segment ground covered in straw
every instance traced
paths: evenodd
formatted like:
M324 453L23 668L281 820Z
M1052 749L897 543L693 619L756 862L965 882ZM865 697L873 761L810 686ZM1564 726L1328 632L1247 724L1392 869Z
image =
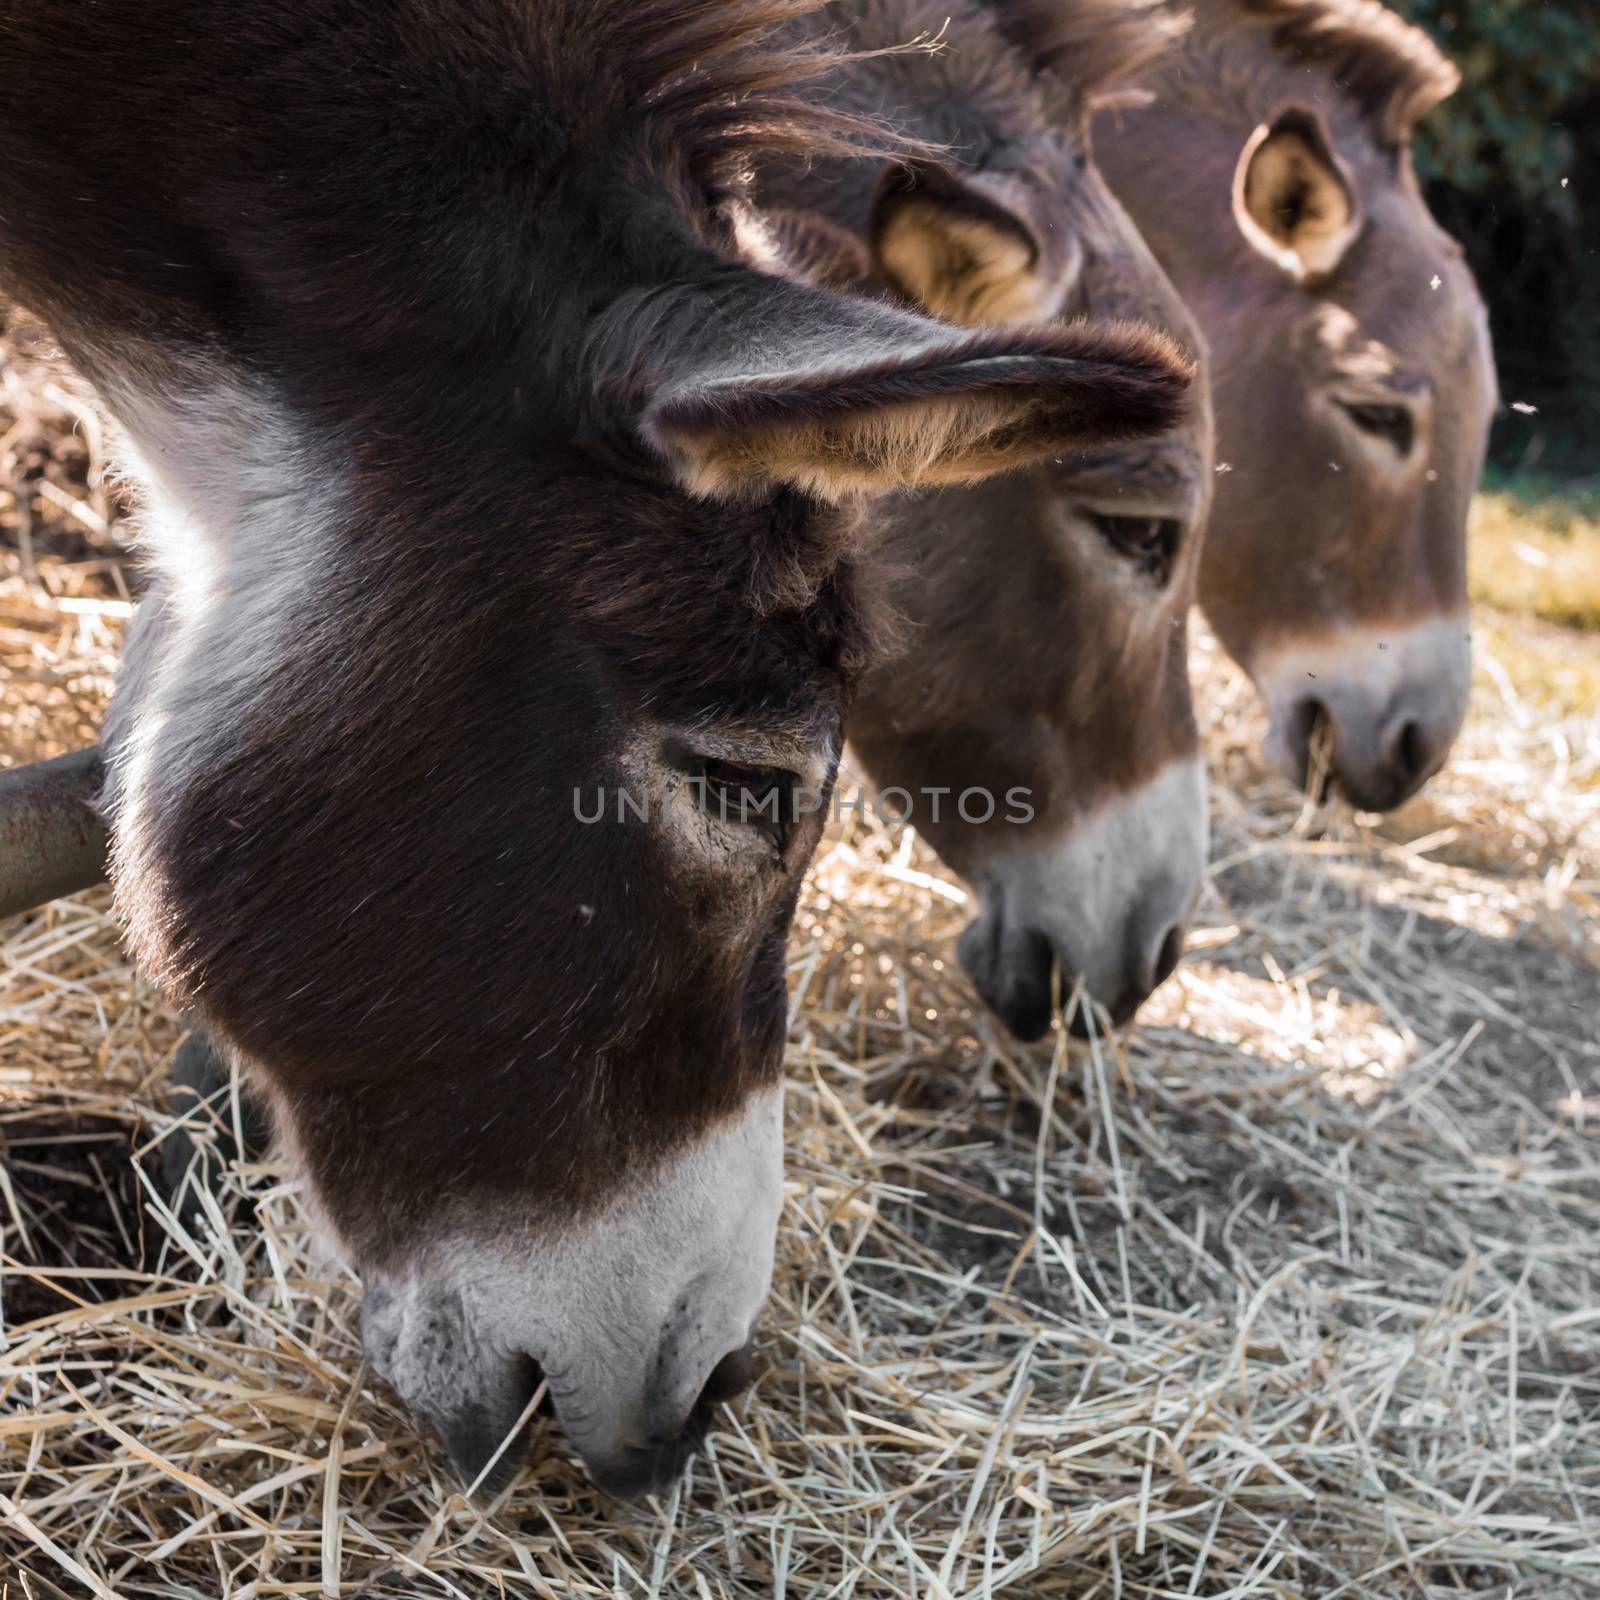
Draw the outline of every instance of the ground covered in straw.
M851 821L824 844L792 942L788 1202L761 1380L723 1420L670 1503L629 1511L594 1494L553 1423L540 1422L528 1469L492 1507L465 1503L445 1458L362 1367L350 1274L316 1254L287 1171L272 1163L228 1173L221 1203L182 1227L154 1184L176 1020L130 968L100 890L0 925L0 1597L514 1596L855 1597L1521 1596L1565 1600L1600 1593L1600 713L1581 687L1600 680L1596 639L1501 614L1483 616L1474 718L1448 773L1383 824L1302 806L1256 763L1257 714L1243 685L1206 638L1195 647L1215 781L1213 888L1182 970L1127 1039L1019 1049L977 1008L952 956L963 896L920 843ZM0 762L28 760L87 740L108 693L130 588L90 418L14 330L0 365Z

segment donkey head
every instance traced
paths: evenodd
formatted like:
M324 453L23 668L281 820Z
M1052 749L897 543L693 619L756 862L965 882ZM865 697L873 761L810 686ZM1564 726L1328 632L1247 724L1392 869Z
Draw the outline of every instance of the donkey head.
M569 1433L601 1482L622 1494L658 1487L677 1470L713 1403L739 1382L771 1267L782 1175L781 1079L785 931L819 823L794 797L831 788L848 694L869 642L854 570L851 499L879 489L964 479L1171 415L1183 377L1163 350L1080 332L972 333L818 292L710 254L679 259L671 282L610 297L527 414L514 401L477 435L468 501L424 436L391 414L384 437L407 440L411 461L358 463L342 479L353 511L323 566L334 593L308 594L259 697L240 707L221 629L252 635L248 594L151 650L185 660L168 686L157 664L155 706L185 698L183 716L133 710L115 831L122 895L144 958L264 1084L315 1200L367 1282L364 1334L375 1366L442 1433L469 1480L482 1469L544 1375ZM454 527L443 559L428 530ZM356 550L384 548L381 572Z
M784 931L817 827L815 809L769 802L831 785L847 699L871 643L857 580L854 502L911 483L953 483L1172 423L1187 379L1182 364L1148 338L1064 328L973 332L790 281L747 252L740 175L752 149L851 147L863 125L798 103L787 87L817 65L772 37L806 0L488 3L448 22L428 3L324 9L276 0L222 26L198 0L150 16L132 0L106 0L93 39L42 5L0 20L0 43L27 86L0 105L0 263L102 387L142 495L152 573L106 732L116 889L139 958L261 1090L321 1217L365 1279L364 1335L374 1365L443 1435L467 1477L499 1482L517 1458L491 1460L545 1376L572 1439L600 1481L623 1493L658 1487L676 1470L713 1403L745 1381L781 1203ZM83 84L86 110L65 135L42 84ZM161 70L121 74L156 50Z
M1201 601L1222 642L1251 673L1270 710L1269 752L1296 781L1305 781L1316 727L1327 724L1334 777L1355 804L1378 810L1403 802L1442 764L1465 715L1469 682L1464 529L1497 394L1485 312L1459 248L1430 218L1412 168L1408 137L1418 117L1454 89L1458 76L1422 35L1370 0L1205 0L1181 64L1154 84L1155 105L1105 120L1098 143L1112 181L1198 316L1212 350L1220 477L1200 580Z
M1210 416L1203 400L1162 437L1066 451L1008 478L883 507L892 605L909 624L907 647L868 672L851 713L850 743L867 772L982 898L959 952L984 998L1019 1037L1035 1038L1050 1025L1054 973L1124 1021L1175 965L1206 868L1206 799L1185 659L1185 631L1210 483ZM872 278L953 322L1065 328L1082 315L1142 323L1198 354L1200 343L1182 304L1087 156L1085 108L1165 42L1169 24L1155 7L1066 1L1042 7L963 6L951 16L940 55L872 55L844 69L850 103L896 116L949 153L933 160L825 164L765 185L790 207L808 203L856 229ZM880 0L857 8L850 41L867 51L925 26L935 30L950 7Z
M676 1471L714 1404L748 1373L747 1345L767 1288L781 1194L784 935L820 822L800 798L831 790L850 688L868 643L856 588L847 497L921 481L961 481L1125 424L1134 396L1111 397L1128 379L1166 416L1174 370L1161 353L1070 336L974 336L722 266L630 304L591 346L596 390L629 395L597 430L603 461L519 504L566 568L510 581L503 603L523 614L478 618L494 645L463 693L442 698L423 760L441 765L438 787L405 771L382 783L385 856L409 836L405 870L384 872L350 835L322 911L344 941L358 901L383 961L356 986L385 996L382 1024L353 1026L331 1051L323 1012L306 1072L293 1061L280 1016L245 1048L280 1089L285 1126L368 1279L366 1334L376 1365L444 1434L469 1477L502 1439L543 1371L565 1425L600 1480L622 1494L658 1487ZM466 833L457 846L427 840L434 809L455 813ZM422 923L430 930L411 960L379 931ZM414 574L432 612L449 585ZM328 982L348 997L351 968L330 962Z

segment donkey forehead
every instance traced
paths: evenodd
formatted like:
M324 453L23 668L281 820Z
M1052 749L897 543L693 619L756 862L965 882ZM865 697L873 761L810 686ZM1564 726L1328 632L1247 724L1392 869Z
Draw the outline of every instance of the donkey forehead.
M1344 257L1331 281L1314 292L1312 311L1301 321L1304 347L1327 349L1347 358L1370 353L1417 376L1464 353L1476 356L1487 333L1486 309L1459 244L1439 227L1418 198L1390 180L1375 196L1365 184L1362 201L1367 214L1361 239ZM1296 288L1289 293L1304 302L1307 291Z
M1422 397L1437 391L1464 367L1478 365L1488 359L1487 327L1481 301L1465 271L1440 271L1397 294L1394 285L1369 283L1371 274L1356 273L1349 285L1338 285L1338 298L1319 299L1301 316L1293 330L1290 347L1323 381L1389 389Z

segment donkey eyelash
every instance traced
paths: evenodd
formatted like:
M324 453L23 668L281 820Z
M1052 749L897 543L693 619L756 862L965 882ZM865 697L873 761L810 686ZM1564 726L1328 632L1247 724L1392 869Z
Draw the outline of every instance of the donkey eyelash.
M1141 571L1163 582L1168 578L1181 536L1181 526L1177 519L1152 516L1121 516L1086 510L1085 517L1110 544L1122 554L1138 563Z
M1359 429L1372 436L1385 439L1403 459L1411 454L1415 438L1415 424L1410 410L1402 405L1341 400L1337 402Z
M727 821L736 821L759 829L771 839L780 852L785 850L795 822L795 792L798 781L796 775L783 769L743 766L717 758L701 757L691 779L700 808Z

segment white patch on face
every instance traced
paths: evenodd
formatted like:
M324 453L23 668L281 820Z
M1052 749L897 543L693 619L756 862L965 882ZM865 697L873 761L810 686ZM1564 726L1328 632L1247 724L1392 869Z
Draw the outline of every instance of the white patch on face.
M1322 362L1331 376L1346 384L1381 387L1393 380L1398 364L1395 353L1381 342L1364 337L1360 323L1348 309L1327 302L1317 306L1295 337L1303 349L1307 344L1321 353Z
M1347 627L1310 640L1287 643L1262 654L1251 671L1269 711L1270 725L1264 749L1270 761L1298 780L1307 706L1313 701L1324 709L1333 723L1338 768L1357 776L1377 771L1388 761L1396 730L1414 721L1427 748L1442 758L1465 718L1471 682L1470 623L1464 613L1391 626L1372 624Z
M108 768L107 799L114 809L119 860L138 855L161 791L176 792L202 768L213 739L247 714L258 687L289 649L301 646L316 620L310 601L326 577L332 487L294 435L286 411L264 388L215 366L159 377L98 372L99 386L120 428L119 465L139 491L140 548L152 581L129 636L107 730Z
M1103 804L1062 837L1033 840L993 863L985 874L986 886L997 890L1008 931L1026 929L1047 936L1063 968L1066 986L1081 976L1090 995L1108 1005L1152 967L1169 928L1186 923L1204 885L1209 834L1205 770L1201 757L1171 762L1138 789Z
M504 1375L528 1357L542 1364L568 1435L602 1482L638 1472L641 1453L679 1436L716 1363L745 1344L769 1293L783 1178L782 1087L778 1084L753 1096L744 1109L594 1217L568 1230L539 1235L513 1219L474 1218L470 1233L447 1235L402 1275L369 1277L362 1329L370 1359L388 1381L453 1443L451 1419L472 1406L491 1415L501 1437L516 1420L519 1407Z

